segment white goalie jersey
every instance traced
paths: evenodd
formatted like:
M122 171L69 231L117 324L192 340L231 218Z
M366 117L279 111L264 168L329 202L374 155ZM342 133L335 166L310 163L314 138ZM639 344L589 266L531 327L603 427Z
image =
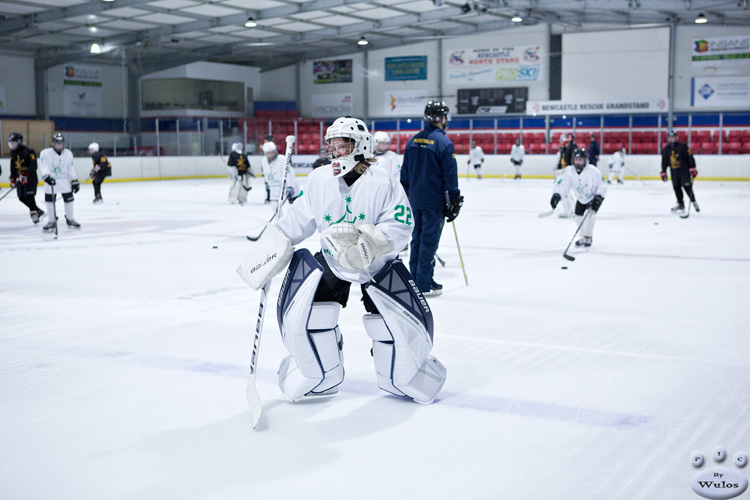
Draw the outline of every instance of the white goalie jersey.
M342 178L333 176L332 165L325 165L309 173L305 193L283 212L276 224L277 229L289 239L292 245L296 245L317 232L321 233L336 223L372 224L382 231L390 241L390 249L374 260L368 268L362 271L351 270L341 266L323 238L321 238L322 253L334 274L341 279L352 282L365 283L374 275L388 262L394 259L409 241L413 228L413 218L408 199L400 183L383 168L370 168L349 187Z
M569 166L564 169L563 173L556 182L555 187L553 192L559 194L563 199L571 190L576 199L582 204L587 204L591 202L596 195L606 196L606 186L603 180L601 172L594 165L588 164L579 175L574 166Z

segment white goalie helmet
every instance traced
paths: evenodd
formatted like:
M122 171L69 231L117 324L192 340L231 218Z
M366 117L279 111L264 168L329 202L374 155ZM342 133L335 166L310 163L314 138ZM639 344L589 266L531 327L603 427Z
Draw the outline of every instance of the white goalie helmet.
M326 130L325 139L328 151L328 157L331 161L334 176L348 173L361 161L374 157L373 138L370 134L365 123L361 120L349 117L340 117Z
M382 154L386 152L390 146L391 140L390 136L386 132L382 131L378 131L373 135L375 150L376 154Z
M93 143L89 144L88 149L90 153L94 153L99 151L99 144L95 142L91 142Z
M241 154L243 150L243 143L238 141L237 141L232 144L232 151L236 152L237 154Z
M272 142L267 142L262 145L262 150L264 154L266 154L272 152L278 152L276 145Z

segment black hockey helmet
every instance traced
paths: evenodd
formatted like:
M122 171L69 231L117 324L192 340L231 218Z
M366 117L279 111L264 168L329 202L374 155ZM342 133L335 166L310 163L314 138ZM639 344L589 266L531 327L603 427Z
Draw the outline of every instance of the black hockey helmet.
M52 142L54 144L64 144L65 142L64 136L60 133L58 132L53 135Z
M670 142L675 142L676 142L678 138L678 132L675 130L670 128L667 133L667 139L669 143L670 141L669 140L673 138L675 140Z
M19 143L23 142L23 136L21 133L15 132L11 132L13 133L10 133L8 138L8 142L19 142Z
M586 148L576 148L573 153L573 163L576 170L579 174L586 166L588 162L588 156Z
M434 101L430 100L427 104L424 111L424 117L425 121L429 123L433 123L439 121L442 116L447 116L449 113L449 108L444 102L440 101Z
M273 135L268 135L263 139L267 142L274 142L274 140Z

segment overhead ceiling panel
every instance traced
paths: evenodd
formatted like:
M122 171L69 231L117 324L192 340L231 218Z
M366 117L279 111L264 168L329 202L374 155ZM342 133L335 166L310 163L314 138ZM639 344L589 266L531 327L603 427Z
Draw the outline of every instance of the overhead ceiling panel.
M242 31L234 32L232 36L236 36L255 39L260 38L279 36L279 33L255 28Z
M178 16L170 14L160 13L151 13L146 16L134 18L134 20L139 21L146 21L151 23L160 24L166 24L173 25L188 22L194 20L191 18L182 16Z
M200 2L189 0L160 0L153 2L149 3L149 5L157 8L170 9L179 9L185 7L195 6L200 4Z
M45 8L41 6L34 6L17 4L13 4L5 2L0 2L0 15L12 14L17 15L21 15L28 14L45 10Z
M152 24L127 20L118 20L115 21L98 24L98 26L118 29L135 31L148 29L153 28L158 26L156 24Z
M224 0L220 4L250 10L258 10L286 5L286 3L284 2L272 0Z
M106 15L112 17L126 18L130 18L139 16L148 15L152 13L152 11L135 8L124 7L126 8L120 8L108 10L106 11Z
M242 14L243 11L232 8L219 6L218 4L205 4L207 5L202 5L180 9L180 12L187 12L204 16L213 17L221 17L236 14Z

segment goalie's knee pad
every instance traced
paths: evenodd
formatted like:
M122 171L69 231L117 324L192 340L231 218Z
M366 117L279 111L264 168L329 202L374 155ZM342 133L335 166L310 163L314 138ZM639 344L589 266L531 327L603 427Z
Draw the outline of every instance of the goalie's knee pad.
M308 394L320 394L340 384L344 376L341 335L337 325L340 304L333 302L312 303L319 282L324 270L308 250L296 250L284 279L279 295L277 313L283 341L290 354L282 362L278 372L278 381L281 389L287 399L294 401Z
M428 404L433 401L445 382L447 370L435 357L428 355L432 347L433 327L433 320L430 308L411 276L400 261L392 261L365 288L366 292L375 304L380 314L366 314L363 319L367 334L373 341L373 356L377 374L378 385L382 389L400 396L408 396L420 403Z

